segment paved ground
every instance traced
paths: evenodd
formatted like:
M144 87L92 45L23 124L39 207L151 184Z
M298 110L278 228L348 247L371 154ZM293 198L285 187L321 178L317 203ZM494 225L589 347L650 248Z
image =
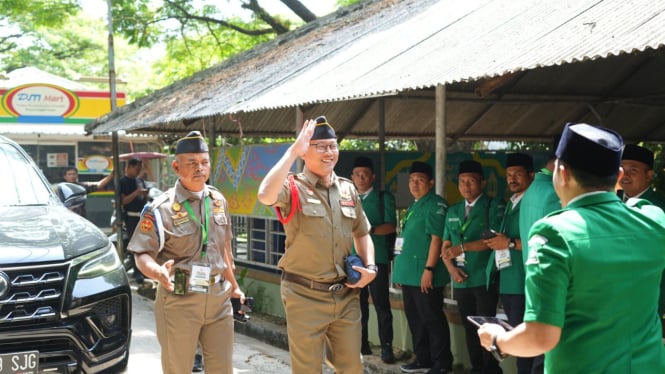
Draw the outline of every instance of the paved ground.
M133 292L133 317L132 324L133 332L129 363L125 373L132 374L159 373L161 365L160 360L160 349L155 333L153 313L153 300ZM236 334L234 348L234 373L262 373L291 374L288 352L284 350L260 341L254 338L240 334Z
M251 320L246 323L235 323L234 366L234 373L259 373L284 374L291 373L288 351L288 338L286 332L286 325L282 319L256 313L251 313ZM138 290L134 284L133 289L133 315L132 326L133 330L132 343L128 368L124 373L131 374L157 373L161 372L160 349L156 336L154 324L154 295L147 289ZM399 366L410 361L411 354L407 352L395 351L398 362L394 364L385 364L379 359L380 347L374 347L374 355L364 356L365 374L401 374ZM323 374L331 374L335 372L324 366ZM463 369L456 368L455 374L465 373Z

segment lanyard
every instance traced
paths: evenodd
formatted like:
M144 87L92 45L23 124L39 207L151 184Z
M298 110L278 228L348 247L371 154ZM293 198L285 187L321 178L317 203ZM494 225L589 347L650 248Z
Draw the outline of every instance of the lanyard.
M203 225L193 211L187 199L183 204L188 212L196 222L200 224L202 229L202 241L203 243L202 258L206 258L206 252L208 241L208 226L209 220L210 198L206 196L204 205L205 209L205 219Z
M470 219L466 220L466 221L461 227L461 234L463 235L468 228L470 224L470 223L474 220L472 219L476 217L470 217Z

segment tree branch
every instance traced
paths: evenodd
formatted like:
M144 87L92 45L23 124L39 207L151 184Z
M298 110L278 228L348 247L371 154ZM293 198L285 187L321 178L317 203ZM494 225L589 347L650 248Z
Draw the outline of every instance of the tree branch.
M242 2L242 7L246 9L250 10L260 19L270 25L273 30L278 34L283 34L289 31L288 27L284 26L280 21L273 17L269 14L259 5L257 0L249 0L249 2Z
M177 10L183 15L183 19L176 17L181 23L186 23L182 20L195 20L207 23L211 23L225 27L246 35L257 36L275 33L280 33L271 25L272 28L268 29L248 29L234 24L221 19L217 19L205 16L200 16L190 13L180 5L175 2L170 0L166 0L167 3Z

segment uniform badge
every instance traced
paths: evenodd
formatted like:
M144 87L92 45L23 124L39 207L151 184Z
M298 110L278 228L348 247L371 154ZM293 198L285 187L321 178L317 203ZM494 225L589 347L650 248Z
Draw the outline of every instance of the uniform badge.
M354 201L350 199L346 200L342 199L341 201L340 199L340 206L345 207L355 207L355 201Z
M539 249L543 247L547 243L548 239L540 235L536 235L532 236L528 243L529 251L527 260L525 261L525 265L535 265L539 264Z
M220 200L214 200L213 202L214 206L219 207L223 204L222 203Z
M188 222L190 219L187 213L185 212L180 212L176 214L171 216L172 221L174 225L179 225Z
M140 230L145 233L146 233L150 232L153 228L154 226L152 221L148 219L145 218L141 220L140 225Z
M181 208L180 204L178 202L174 202L172 206L173 211L179 212Z

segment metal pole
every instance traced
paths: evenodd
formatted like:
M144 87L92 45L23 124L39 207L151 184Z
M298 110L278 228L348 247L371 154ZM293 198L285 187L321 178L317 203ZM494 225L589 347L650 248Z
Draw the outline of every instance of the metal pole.
M123 229L122 204L120 192L120 166L118 140L118 136L117 131L112 131L112 146L115 194L114 193L115 205L115 213L116 217L115 224L115 231L117 236L116 247L119 255L122 261L125 256L125 251L123 239ZM114 55L113 29L112 22L112 0L107 0L108 32L108 47L109 69L109 79L110 95L111 111L115 111L117 107L116 99L116 95Z

